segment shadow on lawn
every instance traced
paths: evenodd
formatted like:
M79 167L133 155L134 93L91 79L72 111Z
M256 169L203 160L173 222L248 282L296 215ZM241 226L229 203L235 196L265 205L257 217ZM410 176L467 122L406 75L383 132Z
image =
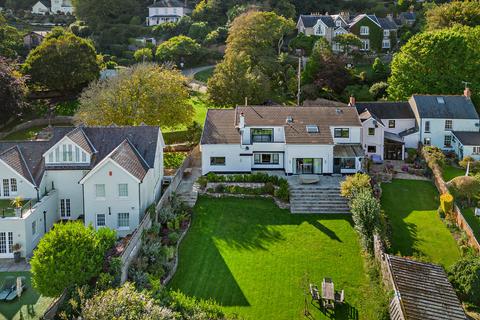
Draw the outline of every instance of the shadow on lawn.
M342 240L337 236L335 232L319 222L318 220L314 220L314 221L309 223L312 225L320 231L327 235L330 239L335 240L339 242L342 242Z
M358 310L347 302L345 302L341 305L337 304L335 305L335 309L326 309L320 306L318 302L312 301L309 306L318 310L325 316L330 319L359 320L359 315ZM305 315L305 318L312 320L318 319L308 309Z
M438 196L434 188L432 188L432 183L427 181L415 181L413 182L409 180L401 181L394 180L391 184L384 184L382 196L382 207L385 211L389 219L393 234L391 251L396 254L398 253L404 256L424 256L424 253L416 249L421 245L422 240L418 238L418 226L414 223L405 221L414 211L430 211L437 210ZM417 189L412 191L414 184Z

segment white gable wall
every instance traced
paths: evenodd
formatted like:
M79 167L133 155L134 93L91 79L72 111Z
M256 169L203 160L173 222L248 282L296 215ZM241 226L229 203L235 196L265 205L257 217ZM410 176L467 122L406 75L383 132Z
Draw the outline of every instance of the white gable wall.
M35 14L40 14L44 15L49 12L50 12L50 9L44 5L44 4L39 1L33 5L32 9L32 13Z
M294 171L294 167L296 163L295 159L300 158L323 158L322 169L322 173L333 173L333 145L315 145L309 144L305 145L295 144L287 144L285 147L285 172L288 174L292 174Z
M239 154L251 154L252 150L246 150L246 147L241 147L240 144L201 144L202 164L202 174L204 175L210 172L251 172L251 162L252 164L251 156L242 156ZM210 165L210 157L225 157L225 166L216 166Z
M4 162L0 160L0 199L14 199L17 195L25 199L31 199L37 197L37 192L34 186L27 180L19 174ZM8 179L10 183L10 180L12 178L16 179L17 185L17 193L8 192L11 194L9 196L5 196L4 191L3 183L3 179Z
M363 128L362 133L362 145L364 149L367 156L375 155L379 155L383 160L384 156L384 133L386 130L381 124L377 123L375 127L374 119L370 118L371 119L365 120L362 124ZM369 135L369 128L375 128L375 135ZM375 152L368 152L368 146L375 146Z
M116 164L111 160L107 160L98 170L83 182L83 188L85 203L85 225L91 224L96 228L96 214L105 214L106 226L117 231L117 235L124 236L133 232L140 222L140 212L139 193L140 189L139 182L133 178L130 174ZM126 213L128 212L130 216L130 228L120 230L117 225L118 213ZM118 196L118 184L128 184L128 197L123 198ZM105 184L105 197L100 199L96 197L96 184Z

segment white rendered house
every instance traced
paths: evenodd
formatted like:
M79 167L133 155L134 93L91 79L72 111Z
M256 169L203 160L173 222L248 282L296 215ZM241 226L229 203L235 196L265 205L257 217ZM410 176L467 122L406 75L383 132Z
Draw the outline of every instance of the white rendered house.
M186 1L174 0L158 0L148 7L149 15L146 20L147 26L154 26L169 22L175 22L179 21L182 17L191 13L191 9L188 8Z
M50 13L50 1L46 0L38 0L32 7L32 11L30 11L34 14L39 14L44 15L48 13Z
M202 161L202 173L206 174L210 172L251 172L255 170L280 170L288 174L311 174L354 173L361 170L364 154L361 144L361 138L362 126L355 109L351 107L327 107L323 106L307 107L250 106L231 109L212 109L208 110L201 141Z
M51 138L47 140L23 141L0 141L0 199L11 200L18 196L24 199L25 205L15 214L5 215L0 212L0 259L13 257L12 247L16 242L22 245L22 256L30 256L42 236L59 220L72 220L83 219L86 225L92 225L96 228L107 227L116 230L119 236L124 236L133 232L144 214L147 207L159 198L163 173L163 151L164 143L159 127L141 126L137 127L61 127L53 128Z
M356 107L363 126L362 143L368 156L374 155L386 160L404 160L405 148L416 148L420 145L430 145L435 146L445 151L454 151L460 159L469 155L480 158L480 128L480 120L470 96L470 91L467 87L463 95L413 95L408 102L355 102L354 98L350 103Z
M58 13L69 14L73 14L74 12L74 8L71 0L51 0L51 12L55 14Z

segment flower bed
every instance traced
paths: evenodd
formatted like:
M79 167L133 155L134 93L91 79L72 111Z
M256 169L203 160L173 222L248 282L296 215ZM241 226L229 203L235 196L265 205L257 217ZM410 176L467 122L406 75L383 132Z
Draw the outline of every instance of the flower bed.
M156 288L159 284L163 284L170 279L176 268L177 260L178 245L189 227L191 215L191 209L175 196L173 196L169 205L162 208L158 215L158 222L154 221L151 228L146 231L143 235L143 243L138 256L133 262L129 269L128 275L129 279L133 281L138 289L146 289L151 290Z

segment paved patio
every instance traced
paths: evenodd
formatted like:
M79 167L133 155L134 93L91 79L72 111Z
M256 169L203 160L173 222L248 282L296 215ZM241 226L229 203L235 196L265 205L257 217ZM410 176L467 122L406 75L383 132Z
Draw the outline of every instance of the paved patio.
M393 165L393 174L391 178L395 179L416 180L422 180L426 181L430 179L423 176L417 175L402 171L402 166L406 165L405 161L397 160L386 160L381 164L372 164L370 171L370 176L384 175L388 175L385 170L386 165Z
M13 259L0 259L0 272L25 272L30 271L30 264L24 259L22 259L20 263L15 263Z

